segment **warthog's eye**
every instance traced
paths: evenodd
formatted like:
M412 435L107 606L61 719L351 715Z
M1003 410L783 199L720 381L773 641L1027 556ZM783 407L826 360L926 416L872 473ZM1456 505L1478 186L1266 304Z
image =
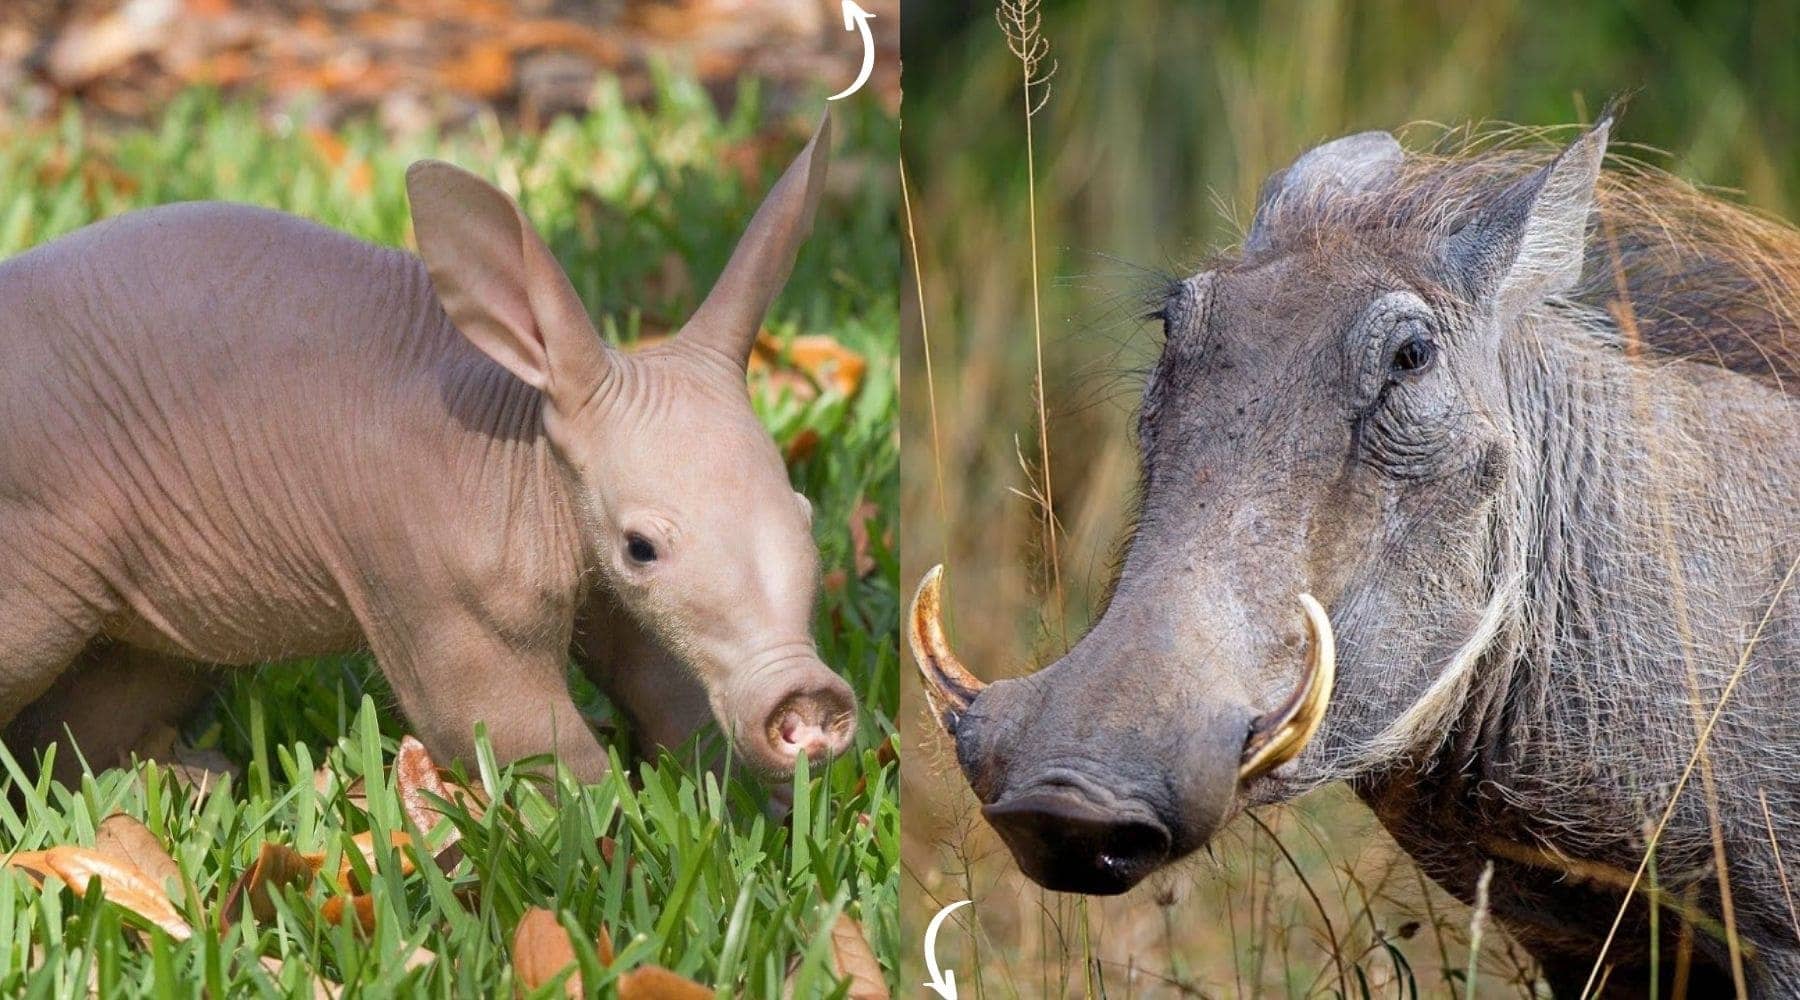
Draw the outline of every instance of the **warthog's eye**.
M657 552L655 546L642 535L633 532L626 535L626 548L627 554L631 561L638 564L647 564L653 562L657 559Z
M1393 355L1390 362L1390 372L1396 376L1413 376L1428 370L1436 361L1438 350L1436 343L1428 337L1421 335L1415 335L1402 342Z

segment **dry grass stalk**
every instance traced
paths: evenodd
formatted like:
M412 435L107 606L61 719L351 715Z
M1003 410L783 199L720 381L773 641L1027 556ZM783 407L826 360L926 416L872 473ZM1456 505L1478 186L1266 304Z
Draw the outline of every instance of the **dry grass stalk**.
M1044 520L1044 539L1063 644L1067 646L1065 601L1060 569L1046 409L1038 251L1034 118L1048 100L1057 63L1049 59L1049 41L1042 33L1042 20L1039 0L1000 0L995 17L1007 39L1009 48L1021 66L1026 152L1030 277L1036 373L1034 391L1038 427L1041 485L1034 488L1040 494Z

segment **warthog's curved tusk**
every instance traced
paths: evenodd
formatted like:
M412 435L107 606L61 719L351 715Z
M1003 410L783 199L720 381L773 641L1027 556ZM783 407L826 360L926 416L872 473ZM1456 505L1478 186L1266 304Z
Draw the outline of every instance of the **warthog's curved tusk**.
M1309 594L1299 594L1309 630L1309 655L1305 674L1285 703L1277 709L1258 717L1251 725L1239 768L1239 782L1246 782L1269 772L1298 755L1319 728L1329 703L1335 677L1335 648L1331 623L1322 606Z
M942 726L953 735L956 721L986 686L964 668L950 647L941 623L941 596L943 569L941 564L932 568L922 579L915 593L909 618L909 640L912 652L934 714Z

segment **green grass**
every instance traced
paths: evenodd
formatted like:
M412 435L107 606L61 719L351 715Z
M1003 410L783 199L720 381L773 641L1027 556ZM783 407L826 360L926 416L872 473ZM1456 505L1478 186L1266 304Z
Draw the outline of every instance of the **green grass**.
M495 803L480 819L455 815L467 859L447 875L430 866L403 877L390 850L369 876L378 914L372 937L322 920L317 906L337 890L328 878L281 896L275 921L216 930L222 896L266 841L337 853L355 832L403 829L387 766L406 727L372 662L358 656L240 671L185 735L242 765L242 776L193 795L155 763L91 774L76 788L27 781L17 761L0 754L0 852L92 843L96 825L116 810L142 819L178 860L187 897L175 902L199 933L179 944L117 906L0 871L0 995L85 996L93 982L102 996L309 995L317 978L346 984L346 995L502 996L514 993L509 946L518 918L531 905L557 909L573 934L590 989L611 992L590 948L603 925L620 948L615 970L654 961L734 995L824 997L843 990L828 967L830 926L841 911L861 921L891 980L899 949L895 769L875 752L895 737L897 557L892 548L897 491L896 246L893 235L895 125L872 110L838 109L835 171L858 182L835 187L768 326L777 337L826 332L869 359L869 375L856 398L757 395L759 411L780 443L811 429L821 442L791 473L811 501L825 570L846 569L849 584L826 592L817 620L821 655L850 679L861 703L857 749L817 774L795 776L791 822L768 819L768 792L752 779L710 776L694 746L640 767L623 760L606 783L550 791L531 762L502 768L485 755L470 777ZM213 197L289 210L383 244L410 243L403 170L416 157L448 158L495 180L522 200L607 335L623 340L679 322L704 294L764 191L809 132L812 121L762 121L754 90L723 120L698 85L669 73L646 109L603 89L591 115L521 136L485 119L453 135L396 139L355 124L328 140L208 93L187 94L147 127L95 127L74 110L55 123L0 126L0 253L9 255L103 217L148 204ZM876 505L870 548L878 568L859 580L849 528L852 510L865 499ZM589 684L571 680L583 708L603 720L610 714ZM358 776L369 778L366 813L341 791ZM412 970L402 960L421 946L439 958ZM340 776L324 793L314 783L321 766ZM610 864L598 852L601 835L619 845Z

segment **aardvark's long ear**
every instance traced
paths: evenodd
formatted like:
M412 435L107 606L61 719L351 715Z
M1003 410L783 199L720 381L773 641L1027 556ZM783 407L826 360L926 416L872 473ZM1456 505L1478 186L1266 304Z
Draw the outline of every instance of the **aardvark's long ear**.
M808 235L825 186L830 146L830 113L824 115L810 141L783 174L755 214L715 285L683 330L681 337L716 348L741 366L746 363L767 309L790 275L798 249Z
M1551 164L1516 182L1449 239L1444 254L1453 276L1476 301L1491 301L1496 316L1511 316L1548 297L1568 291L1579 281L1586 249L1587 226L1613 119L1611 113L1560 153Z
M453 323L474 345L525 382L545 393L553 405L577 406L588 397L606 367L608 350L595 330L569 280L535 229L510 197L481 178L447 163L428 160L412 164L405 177L418 244L440 301Z

